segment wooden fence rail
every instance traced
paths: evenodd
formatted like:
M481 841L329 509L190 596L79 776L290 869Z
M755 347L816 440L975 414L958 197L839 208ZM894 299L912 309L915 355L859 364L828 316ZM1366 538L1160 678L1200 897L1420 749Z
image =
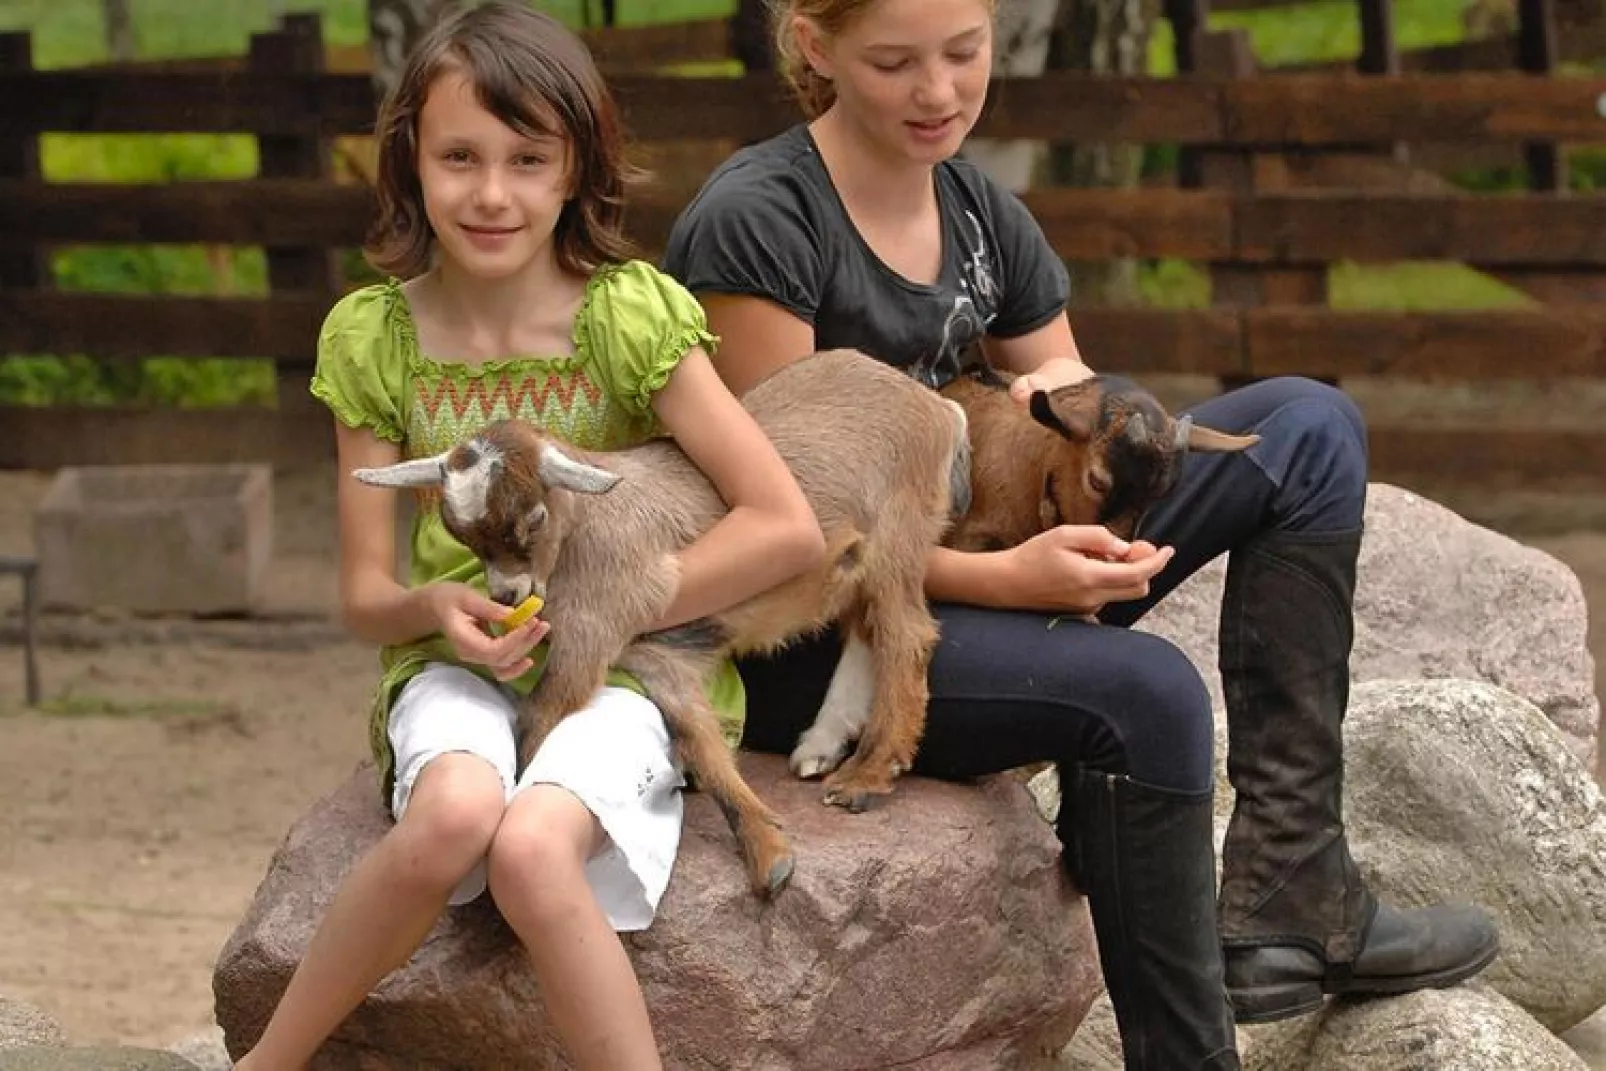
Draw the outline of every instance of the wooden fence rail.
M1036 78L996 79L976 136L1077 141L1227 146L1248 151L1356 145L1390 141L1508 143L1542 140L1606 143L1606 77L1540 78L1514 73L1364 75L1353 73L1268 73L1249 79L1121 77L1056 71ZM0 138L51 132L144 133L235 133L336 136L371 133L374 115L371 83L362 75L261 72L173 73L68 70L0 73L0 100L29 102L0 112ZM775 134L797 120L795 107L770 74L729 78L617 77L610 79L633 137L646 141L724 139L745 142Z

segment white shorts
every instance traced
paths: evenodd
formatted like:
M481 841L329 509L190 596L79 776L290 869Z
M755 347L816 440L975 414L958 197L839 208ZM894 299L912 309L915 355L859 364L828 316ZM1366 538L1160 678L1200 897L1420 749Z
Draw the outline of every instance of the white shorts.
M517 707L522 701L515 693L454 665L432 662L406 684L391 708L387 732L396 758L392 814L400 820L419 774L431 760L446 753L469 753L485 759L499 773L509 802L532 783L556 784L570 791L595 815L609 839L587 863L586 874L598 902L617 931L642 930L649 925L668 882L678 848L682 824L684 779L659 710L650 700L628 689L604 686L587 707L562 719L515 784ZM452 905L475 900L487 887L483 859L451 895Z

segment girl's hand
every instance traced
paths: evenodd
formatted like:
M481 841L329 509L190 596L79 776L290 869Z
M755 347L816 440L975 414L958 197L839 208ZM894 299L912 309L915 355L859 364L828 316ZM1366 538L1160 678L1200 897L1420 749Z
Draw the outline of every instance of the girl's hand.
M498 680L512 680L530 670L534 664L528 652L544 639L551 626L537 616L499 637L490 636L484 626L502 620L512 612L512 608L498 604L467 585L451 582L437 582L423 588L424 597L438 628L461 660L489 666Z
M1010 384L1009 391L1012 401L1024 406L1028 404L1034 391L1039 390L1051 391L1059 387L1079 382L1094 375L1093 371L1079 360L1072 358L1056 358L1044 362L1032 372L1018 376Z
M1128 544L1098 525L1064 525L1045 531L1008 552L1008 602L1013 608L1052 612L1095 614L1107 603L1142 598L1148 594L1150 580L1164 569L1174 555L1173 547L1158 548L1144 540Z

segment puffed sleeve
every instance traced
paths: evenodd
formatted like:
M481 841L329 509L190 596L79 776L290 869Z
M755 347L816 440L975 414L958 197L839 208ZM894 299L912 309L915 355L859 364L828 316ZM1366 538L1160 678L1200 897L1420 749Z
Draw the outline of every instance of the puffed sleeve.
M765 182L745 182L739 170L713 179L681 214L671 231L664 258L665 269L694 293L712 293L761 297L777 303L813 326L820 304L825 276L825 239L808 210L808 201L796 183L778 175Z
M989 326L989 333L1004 338L1020 336L1039 328L1061 312L1069 300L1070 284L1065 265L1048 241L1041 228L1019 197L990 179L984 179L999 249L1003 289L997 316Z
M653 395L664 386L686 353L697 344L711 349L717 339L708 329L704 311L693 296L675 280L644 261L632 261L613 269L592 289L578 319L579 348L595 379L628 413L650 416Z
M405 439L402 407L407 373L406 338L394 322L394 306L399 297L394 284L365 287L344 296L329 312L320 331L311 390L346 426L369 428L380 438L399 443Z

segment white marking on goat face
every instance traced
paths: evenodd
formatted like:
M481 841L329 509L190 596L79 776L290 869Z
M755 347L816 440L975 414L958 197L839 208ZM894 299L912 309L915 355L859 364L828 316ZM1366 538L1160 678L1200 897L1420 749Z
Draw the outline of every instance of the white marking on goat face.
M451 462L468 462L463 468L453 468L449 462L442 487L445 504L455 522L465 526L473 525L486 518L489 508L491 487L502 464L502 453L499 448L481 439L468 442L452 455Z

